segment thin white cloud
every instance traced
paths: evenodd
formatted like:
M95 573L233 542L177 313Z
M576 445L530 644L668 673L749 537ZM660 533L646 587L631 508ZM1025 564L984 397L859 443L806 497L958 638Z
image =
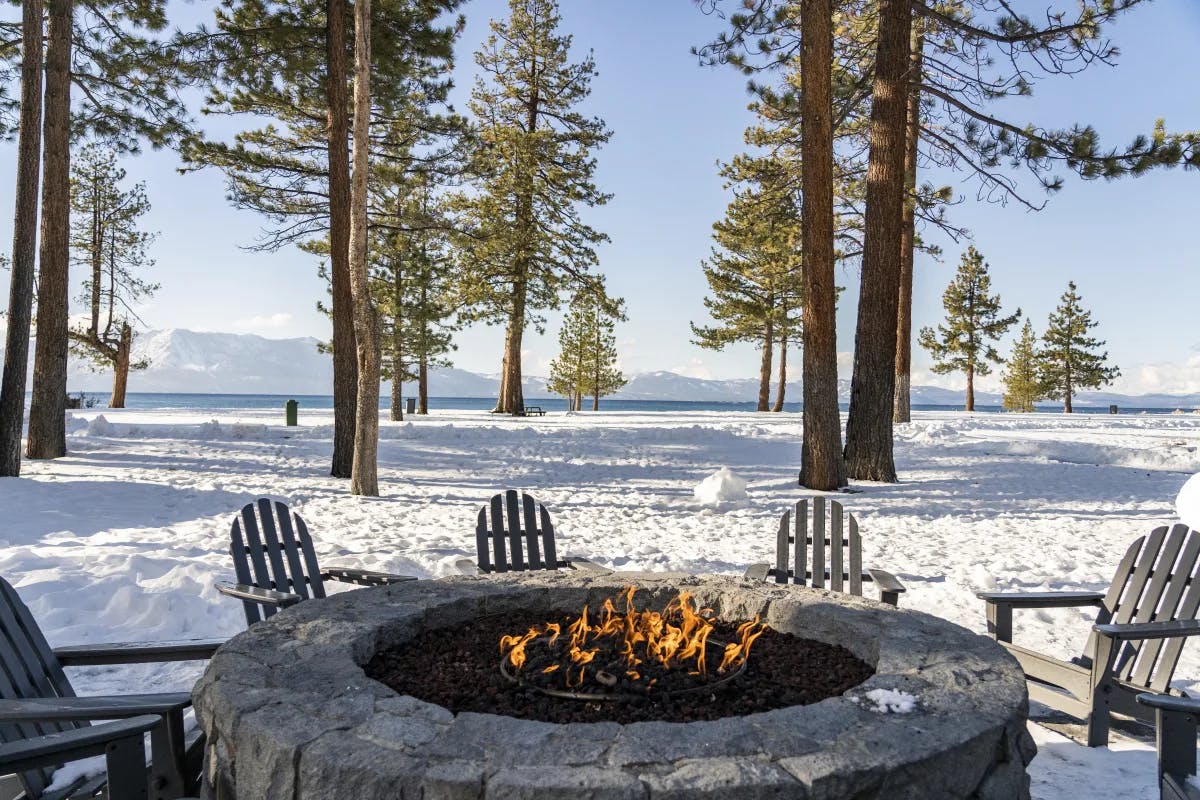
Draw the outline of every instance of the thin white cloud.
M283 312L279 312L269 315L258 315L234 321L230 324L235 330L248 332L271 331L286 327L293 322L294 317L291 313Z

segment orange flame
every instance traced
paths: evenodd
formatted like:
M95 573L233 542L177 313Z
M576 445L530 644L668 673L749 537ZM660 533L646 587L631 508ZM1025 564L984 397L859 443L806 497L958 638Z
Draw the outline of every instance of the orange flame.
M635 682L642 680L642 671L637 668L647 662L660 664L664 668L682 668L692 675L706 676L708 671L706 660L707 642L713 630L709 608L700 609L690 593L682 592L668 603L662 612L635 610L633 601L636 589L631 586L621 593L626 611L620 614L613 598L605 599L593 623L589 607L585 605L578 618L566 626L567 641L564 648L570 668L563 671L567 688L578 688L586 681L589 669L601 651L600 638L615 644L627 678ZM557 622L531 628L523 636L503 636L500 641L500 651L518 672L527 661L526 647L536 640L545 638L547 647L553 645L563 634L563 627ZM737 641L725 645L723 658L716 672L722 673L739 668L748 656L751 645L766 629L757 617L737 627ZM540 671L544 673L556 672L561 665L552 665ZM612 665L599 664L599 670L611 669ZM653 686L657 679L651 678L646 685Z

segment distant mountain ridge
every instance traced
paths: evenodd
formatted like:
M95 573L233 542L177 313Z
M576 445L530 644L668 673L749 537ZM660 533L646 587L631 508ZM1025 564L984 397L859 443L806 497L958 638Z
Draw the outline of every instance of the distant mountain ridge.
M149 359L150 368L130 375L130 392L233 394L271 394L328 395L332 388L332 363L329 355L319 351L316 338L270 339L256 335L170 329L143 333L134 342L134 360ZM613 399L636 400L724 402L753 402L758 396L757 378L715 380L690 377L665 370L635 374ZM430 394L445 397L493 397L498 389L498 377L450 367L431 371ZM1126 407L1165 408L1200 408L1200 394L1131 396L1105 392L1087 392L1077 397L1076 404L1083 407L1115 404ZM68 382L71 391L108 392L111 388L111 372L92 372L84 361L71 357ZM913 404L961 406L963 391L918 385L911 390ZM539 399L552 397L542 376L525 376L524 396ZM999 405L1002 399L997 393L977 392L978 405ZM788 381L786 396L789 403L801 400L800 381ZM844 403L849 399L850 381L839 381L839 396ZM416 389L405 385L406 395Z

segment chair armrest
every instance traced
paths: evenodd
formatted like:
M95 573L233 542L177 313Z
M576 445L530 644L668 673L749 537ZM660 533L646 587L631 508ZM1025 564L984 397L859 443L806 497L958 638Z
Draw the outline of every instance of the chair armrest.
M905 592L906 588L892 573L878 569L868 568L866 571L879 590L881 602L893 606L898 606L899 595Z
M218 592L227 596L243 600L284 608L294 605L303 599L298 595L255 586L218 581L213 583Z
M322 578L361 585L370 586L379 586L408 581L417 580L416 576L401 575L360 569L348 567L331 567L322 573Z
M183 711L191 705L190 693L159 693L152 694L54 698L33 698L18 700L0 700L0 721L14 722L25 721L107 720L151 714L159 716Z
M1119 641L1130 640L1146 640L1194 636L1200 634L1200 620L1189 619L1142 623L1114 623L1093 625L1093 630L1100 635Z
M189 641L149 643L112 643L70 646L54 648L53 652L63 666L76 666L208 660L225 640L191 640Z
M1099 605L1104 597L1104 593L1094 592L1077 592L1063 591L1061 592L1017 592L1013 593L991 592L979 592L975 595L989 604L1003 604L1015 608L1054 608Z
M1140 704L1172 712L1191 713L1200 713L1200 698L1180 697L1165 694L1149 693L1143 693L1136 696L1136 701Z
M906 592L906 588L895 575L889 572L878 569L869 568L865 570L871 577L873 581L881 591L900 593Z
M584 558L576 557L568 557L564 560L568 567L583 572L602 574L607 574L612 572L610 570Z
M161 723L161 718L151 715L142 715L119 721L83 727L62 732L24 739L0 745L0 773L11 774L64 763L105 753L111 742L135 737L139 739Z
M744 578L756 581L766 581L769 577L771 565L766 563L751 564L744 573Z

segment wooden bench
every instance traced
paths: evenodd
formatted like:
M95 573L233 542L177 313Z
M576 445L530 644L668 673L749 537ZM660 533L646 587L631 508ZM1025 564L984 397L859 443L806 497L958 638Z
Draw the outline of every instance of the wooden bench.
M524 410L523 416L545 416L546 412L539 406L526 406Z

